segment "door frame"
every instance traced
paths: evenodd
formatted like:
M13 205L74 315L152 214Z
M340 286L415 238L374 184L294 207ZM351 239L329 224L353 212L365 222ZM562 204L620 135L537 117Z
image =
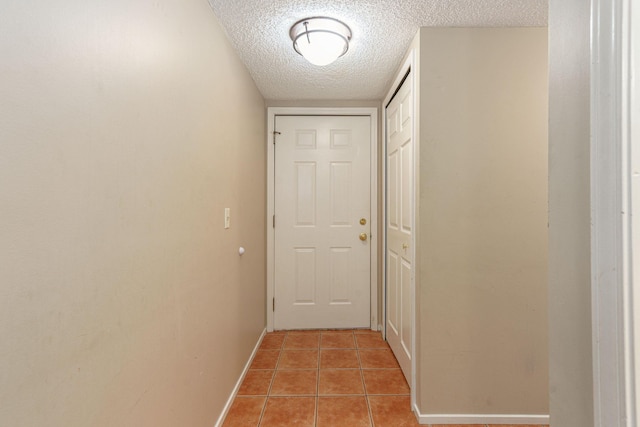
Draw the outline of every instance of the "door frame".
M415 413L420 413L417 409L417 362L416 357L417 339L416 322L418 306L417 289L418 275L417 277L419 249L417 245L419 205L416 195L419 194L419 163L420 156L419 137L419 114L418 95L419 73L417 68L416 49L412 46L402 66L398 71L391 86L382 103L382 141L381 145L382 169L381 185L382 191L382 231L381 235L382 241L382 314L382 337L386 339L386 327L387 323L386 312L387 295L386 270L386 257L387 253L386 230L387 219L386 206L387 184L386 185L387 127L386 109L408 74L412 73L411 83L412 87L412 109L413 119L412 123L413 153L413 188L411 205L413 209L411 245L413 264L410 287L413 301L411 319L411 368L410 391L411 406Z
M640 128L637 124L640 99L634 79L640 70L640 59L632 54L640 44L640 35L632 23L640 23L640 10L628 0L593 0L591 6L591 169L591 247L592 337L594 416L595 426L618 427L636 425L640 422L639 409L638 353L639 303L634 284L639 268L635 264L639 243L638 231L634 229L634 204L637 208L638 180L632 171L638 162L637 142Z
M266 301L267 331L272 333L274 326L274 312L273 308L275 293L275 236L273 224L273 220L275 213L275 135L275 120L277 116L365 116L370 117L371 128L370 133L370 184L370 243L370 326L372 330L378 330L378 244L376 239L378 232L378 217L377 213L378 197L378 108L347 108L269 107L267 111L267 214L266 218L267 230L267 296Z

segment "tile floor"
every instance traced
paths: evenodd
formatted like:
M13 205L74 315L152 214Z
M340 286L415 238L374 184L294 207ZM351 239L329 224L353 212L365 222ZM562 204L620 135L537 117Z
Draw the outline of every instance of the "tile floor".
M379 333L368 330L323 331L294 331L269 333L265 336L224 422L223 427L281 427L285 426L316 427L390 427L419 426L410 408L409 388L393 354Z

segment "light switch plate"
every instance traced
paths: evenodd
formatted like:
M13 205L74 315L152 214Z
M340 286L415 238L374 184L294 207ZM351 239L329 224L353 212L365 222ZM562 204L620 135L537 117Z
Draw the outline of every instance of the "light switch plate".
M230 208L225 208L224 213L224 227L225 229L229 229L230 227Z

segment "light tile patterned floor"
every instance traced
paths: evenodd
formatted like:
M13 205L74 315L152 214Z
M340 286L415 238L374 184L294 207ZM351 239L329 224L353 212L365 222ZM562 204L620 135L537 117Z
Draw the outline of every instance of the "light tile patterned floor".
M312 427L390 427L419 426L410 408L409 388L393 354L379 333L367 330L332 331L294 331L269 333L265 336L224 422L223 427L278 427L289 426ZM442 426L447 427L495 427L483 426Z

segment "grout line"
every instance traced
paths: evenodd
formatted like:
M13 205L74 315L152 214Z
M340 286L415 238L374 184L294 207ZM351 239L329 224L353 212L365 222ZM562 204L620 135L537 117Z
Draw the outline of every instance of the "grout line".
M258 425L259 427L262 423L264 414L265 414L267 405L271 394L271 390L275 379L278 368L279 363L282 356L284 346L284 342L286 341L287 332L283 335L285 336L279 350L280 352L275 366L273 370L273 374L268 388L266 397L265 398L265 402L260 415Z
M371 407L370 408L369 396L364 379L363 368L360 355L360 347L359 347L355 332L354 333L354 340L356 348L357 355L360 373L364 394L366 404L369 417L370 426L374 427L374 423L373 418Z
M317 426L318 421L319 401L319 392L320 378L321 356L321 352L322 332L320 332L318 339L318 345L317 350L318 350L316 374L317 378L316 386L315 407L315 411L314 426Z

